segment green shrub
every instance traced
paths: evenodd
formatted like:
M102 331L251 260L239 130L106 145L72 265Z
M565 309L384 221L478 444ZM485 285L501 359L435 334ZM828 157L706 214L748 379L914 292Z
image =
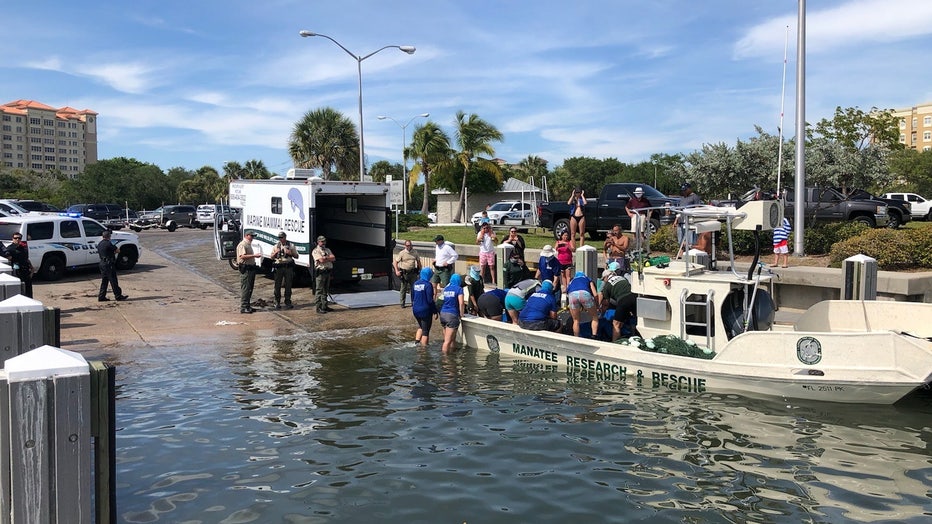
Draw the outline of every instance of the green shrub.
M813 255L828 254L832 249L835 244L858 236L871 229L867 226L858 222L837 222L833 223L820 223L815 226L807 227L804 238L804 250L807 255Z
M842 261L854 255L861 254L874 258L880 270L896 270L907 269L916 267L923 251L927 254L932 236L923 230L894 230L882 228L880 229L869 229L856 236L838 242L832 246L830 254L830 262L833 267L839 267Z
M429 221L428 217L425 215L412 213L404 214L397 214L392 213L392 223L394 229L395 223L395 217L398 217L398 231L403 232L408 231L408 227L428 227Z
M651 251L656 252L672 253L675 254L678 250L678 246L675 229L672 225L663 225L650 237L650 245Z

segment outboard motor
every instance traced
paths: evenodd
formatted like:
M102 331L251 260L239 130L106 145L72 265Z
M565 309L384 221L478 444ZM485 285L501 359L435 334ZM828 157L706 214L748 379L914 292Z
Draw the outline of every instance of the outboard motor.
M739 288L730 292L723 302L721 316L729 340L738 335L747 331L766 331L772 327L775 314L775 305L771 296L766 290L759 289L753 294L755 302L748 307L746 303L750 301L750 297L746 298L747 288Z

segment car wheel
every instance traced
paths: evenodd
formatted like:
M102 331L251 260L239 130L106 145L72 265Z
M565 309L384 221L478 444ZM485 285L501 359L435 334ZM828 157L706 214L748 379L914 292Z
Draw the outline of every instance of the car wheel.
M174 232L177 228L177 224L173 221L169 221L166 226L166 229L170 232Z
M49 281L53 281L61 279L63 277L65 269L65 260L61 255L55 254L50 254L45 257L40 267L39 274L42 279Z
M876 227L876 223L872 216L861 215L863 216L858 216L853 219L854 222L860 223L864 224L870 228Z
M900 214L896 213L888 213L889 220L887 226L890 229L898 229L902 224L902 218Z
M553 233L555 240L559 240L565 231L568 235L570 231L569 219L560 219L554 224L553 229Z
M135 266L138 260L138 253L135 248L128 246L121 249L116 260L116 268L121 271L130 270Z

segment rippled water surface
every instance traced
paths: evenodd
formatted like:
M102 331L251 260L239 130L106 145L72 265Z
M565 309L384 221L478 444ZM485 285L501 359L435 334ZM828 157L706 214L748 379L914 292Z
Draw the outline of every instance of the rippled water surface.
M619 383L582 381L562 372L545 373L517 362L469 350L444 358L435 347L423 351L405 342L329 333L311 338L246 341L227 346L152 348L106 357L118 367L118 512L122 522L308 523L313 522L665 522L928 522L932 513L932 396L920 396L894 408L786 403L640 389Z

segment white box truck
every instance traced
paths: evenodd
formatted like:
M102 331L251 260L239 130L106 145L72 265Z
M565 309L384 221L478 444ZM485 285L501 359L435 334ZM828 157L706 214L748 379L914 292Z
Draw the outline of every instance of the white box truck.
M219 258L235 258L235 245L246 231L254 232L254 247L262 252L262 265L267 268L271 267L270 255L279 232L284 231L289 241L294 243L298 252L296 278L308 277L313 286L314 268L311 252L316 246L316 238L320 235L327 237L327 245L337 257L332 274L335 281L364 280L390 276L394 241L391 234L389 185L383 183L324 180L318 177L301 179L239 180L229 183L229 204L231 208L240 208L239 231L229 231L224 239L219 238L224 232L218 231L217 246L229 245L233 239L232 250L218 248Z

